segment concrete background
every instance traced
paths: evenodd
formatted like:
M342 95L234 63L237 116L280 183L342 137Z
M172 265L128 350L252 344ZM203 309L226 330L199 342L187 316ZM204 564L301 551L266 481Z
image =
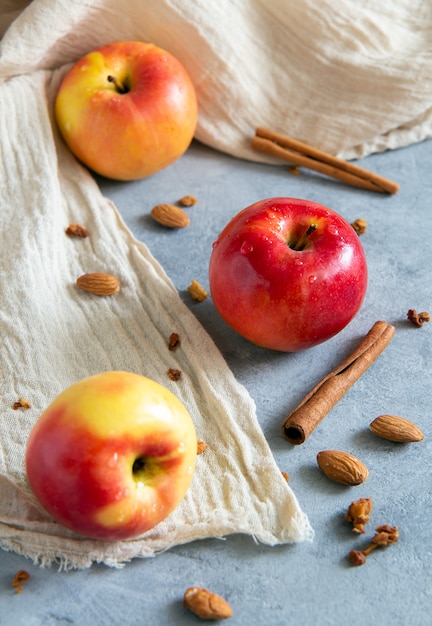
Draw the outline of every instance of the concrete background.
M133 234L150 248L174 283L183 298L217 344L239 381L244 384L256 402L259 421L279 466L289 474L291 486L315 529L314 542L273 548L256 544L252 538L238 535L180 546L152 559L136 560L118 571L99 565L84 571L63 572L39 568L19 555L0 551L0 622L1 626L102 625L142 625L168 626L199 623L198 619L182 607L182 595L189 585L202 585L224 596L235 612L228 622L231 626L342 625L349 623L421 626L431 623L432 593L432 539L430 529L432 454L432 364L432 323L417 328L405 319L408 308L432 311L432 140L364 159L359 164L400 183L400 192L393 197L360 190L303 170L300 176L289 175L286 168L239 161L195 143L176 164L146 180L124 184L98 179L102 191L116 203ZM364 304L353 322L333 339L313 349L297 354L274 353L251 345L229 329L216 313L210 297L201 304L192 303L186 288L194 278L208 289L207 268L213 240L233 215L254 201L277 195L307 198L331 207L351 222L362 216L369 226L362 239L369 265L369 286ZM378 318L396 325L396 336L384 353L334 408L303 446L293 447L281 437L280 428L283 419L316 382L341 361ZM355 453L368 467L371 475L363 485L349 489L331 482L316 468L316 453L329 447ZM423 443L397 444L378 439L368 429L370 421L385 412L414 420L426 434ZM150 209L159 202L174 202L187 193L198 197L198 204L188 210L192 225L181 231L164 230L149 217ZM353 568L345 557L352 548L365 546L378 524L398 525L400 542L372 553L363 567ZM350 502L361 497L372 497L374 506L365 536L357 537L343 517ZM32 574L21 595L15 595L10 582L20 568Z

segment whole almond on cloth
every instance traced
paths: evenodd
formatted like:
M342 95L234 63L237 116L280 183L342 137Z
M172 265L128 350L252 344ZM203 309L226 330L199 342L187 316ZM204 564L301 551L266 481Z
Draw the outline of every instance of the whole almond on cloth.
M76 280L76 284L81 290L100 296L106 296L116 294L120 289L120 283L118 279L110 274L98 272L88 273L81 276Z
M358 458L351 454L345 452L334 450L325 450L317 453L317 463L322 472L331 480L340 484L350 486L355 486L364 482L367 478L369 474L367 467Z
M392 415L382 415L371 421L370 428L373 433L380 437L390 441L406 443L409 442L417 442L423 440L424 436L421 430L412 422L404 418Z
M184 228L190 224L190 219L186 212L180 208L172 204L158 204L151 210L150 214L156 222L164 226L170 228Z
M183 601L184 607L192 612L201 619L208 620L217 620L226 619L232 617L233 612L230 606L221 596L201 587L190 587L185 591Z

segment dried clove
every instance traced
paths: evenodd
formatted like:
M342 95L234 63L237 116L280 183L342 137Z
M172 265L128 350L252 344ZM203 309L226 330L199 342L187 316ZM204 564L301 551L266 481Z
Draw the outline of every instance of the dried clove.
M398 530L397 526L391 527L387 524L376 527L376 533L372 539L370 544L363 550L351 550L348 557L352 564L356 566L363 565L366 561L368 555L378 546L385 547L398 541Z

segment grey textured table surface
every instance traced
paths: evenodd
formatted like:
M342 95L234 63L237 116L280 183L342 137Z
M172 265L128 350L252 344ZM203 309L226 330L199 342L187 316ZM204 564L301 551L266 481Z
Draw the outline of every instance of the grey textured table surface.
M116 203L131 231L150 248L174 283L182 297L218 345L238 380L245 385L256 402L258 418L279 466L289 474L291 486L315 529L314 542L276 547L257 545L251 537L237 535L221 539L210 539L178 547L151 559L135 560L119 571L98 565L86 571L63 572L39 568L19 555L0 551L0 625L8 626L93 625L150 625L165 626L200 623L198 619L182 607L183 591L192 584L207 587L227 598L233 608L232 626L339 625L346 624L422 626L432 623L432 538L430 521L432 476L432 324L417 328L406 320L407 309L432 310L432 140L415 145L364 159L358 163L401 184L400 192L393 197L359 190L305 171L299 177L288 174L285 168L239 161L195 143L177 163L147 180L123 184L100 179L101 190ZM363 216L369 225L362 239L369 265L369 289L359 314L338 336L315 348L298 354L277 353L254 347L230 330L218 316L210 298L199 304L192 302L186 288L194 278L208 288L207 268L213 240L233 215L253 201L279 195L311 199L331 207L351 221ZM355 384L302 446L291 446L280 435L282 419L321 377L346 357L360 337L380 318L396 325L396 337L368 372ZM371 474L365 484L350 489L331 482L316 468L316 453L331 448L349 451L364 460ZM367 428L371 420L384 412L414 420L426 434L423 443L397 444L378 439ZM155 203L174 202L187 193L197 196L199 204L188 209L192 224L185 230L169 231L155 224L148 215ZM398 525L400 536L398 544L374 551L363 567L352 567L346 558L349 550L365 545L378 524ZM374 506L365 537L357 537L343 517L349 503L361 497L372 497ZM21 595L15 595L11 585L12 576L21 568L32 574Z

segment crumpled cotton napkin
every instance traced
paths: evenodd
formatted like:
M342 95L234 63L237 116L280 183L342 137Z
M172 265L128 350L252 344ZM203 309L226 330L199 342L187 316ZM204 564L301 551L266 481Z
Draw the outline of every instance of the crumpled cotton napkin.
M66 567L86 567L93 561L116 565L136 556L150 556L173 545L205 537L218 537L235 532L247 533L268 544L310 539L312 530L295 497L275 463L257 421L253 402L244 388L237 383L213 342L184 304L167 276L145 247L133 238L113 205L101 195L94 181L63 145L50 115L60 73L42 70L11 79L0 87L0 129L2 156L0 178L2 182L1 207L0 326L3 346L0 355L1 378L0 465L0 544L46 564L57 561ZM112 543L82 539L50 519L34 499L27 484L24 465L25 446L30 429L42 411L57 394L76 380L105 370L125 370L141 373L167 386L185 403L193 418L198 435L209 447L199 458L192 485L181 505L161 524L137 539ZM75 278L91 271L107 271L120 279L121 291L113 298L99 298L76 289ZM85 239L70 239L64 232L69 223L84 224L91 236ZM173 353L167 348L170 333L178 332L182 345ZM170 382L166 371L172 366L182 370L181 381ZM14 401L23 396L32 408L13 410Z
M244 532L269 545L311 539L313 532L307 518L276 465L258 423L253 400L233 376L211 339L181 300L169 278L144 245L134 239L113 204L103 197L90 174L79 165L60 139L52 115L52 103L61 78L70 63L98 45L121 39L149 40L175 54L188 69L198 92L200 115L196 137L211 146L239 157L263 160L248 147L255 125L265 125L346 157L404 145L431 135L431 10L427 3L415 2L354 3L336 0L290 2L249 0L203 2L130 0L119 7L115 0L35 0L31 3L0 3L0 27L6 31L0 46L0 287L1 374L0 467L0 546L23 554L42 564L58 563L63 567L87 567L96 561L117 567L134 557L144 557L194 539ZM41 508L28 489L24 467L25 445L32 426L49 402L68 385L91 374L114 369L139 372L167 385L184 402L192 415L198 434L210 447L198 459L192 486L178 509L156 528L136 539L112 543L92 541L78 536L55 523ZM122 289L114 298L95 298L76 289L75 278L88 271L108 271L120 278ZM170 382L165 373L174 363L166 341L173 330L181 335L181 349L175 352L176 366L183 371L181 382ZM92 235L84 240L69 239L64 232L68 223L82 223ZM14 410L12 405L20 396L30 401L31 408Z
M210 3L206 0L128 0L120 4L115 0L34 0L12 25L5 36L1 52L0 77L26 73L35 69L56 67L74 60L98 46L116 40L149 40L174 54L186 67L192 78L198 94L200 114L196 137L204 143L238 157L262 161L269 159L250 149L250 140L256 126L265 126L347 159L407 145L432 136L432 5L424 0L361 0L271 0L222 0ZM5 23L17 15L17 1L3 0Z

